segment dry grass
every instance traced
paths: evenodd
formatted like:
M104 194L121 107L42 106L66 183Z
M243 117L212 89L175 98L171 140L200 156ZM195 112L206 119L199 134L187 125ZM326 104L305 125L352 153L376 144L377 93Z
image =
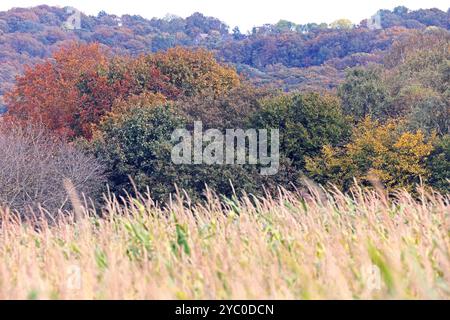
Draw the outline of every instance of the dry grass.
M125 206L113 199L108 202L103 218L95 217L91 211L79 207L77 213L53 223L41 221L38 228L29 221L20 221L6 210L0 210L0 299L7 299L209 299L360 299L403 298L410 299L435 298L448 299L450 295L450 239L449 196L421 192L418 200L406 193L399 193L391 201L371 191L356 190L351 196L345 196L337 192L323 193L316 190L305 200L297 194L281 192L279 199L266 198L257 200L247 197L241 199L221 201L213 195L205 206L192 207L178 199L166 208L159 208L149 199L129 200ZM380 269L381 287L372 286L378 281L364 272L374 265ZM81 282L76 282L79 269Z

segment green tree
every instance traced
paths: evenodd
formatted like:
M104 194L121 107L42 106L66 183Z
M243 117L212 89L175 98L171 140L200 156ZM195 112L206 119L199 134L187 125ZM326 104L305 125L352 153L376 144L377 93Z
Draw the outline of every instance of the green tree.
M430 185L431 185L437 189L447 193L450 192L450 135L446 135L439 139L435 142L435 147L427 162L428 169L431 173L429 180Z
M436 132L440 135L448 134L450 129L450 101L435 92L430 92L424 96L411 107L411 112L406 117L409 129L414 130L422 129L429 134Z
M173 107L169 105L163 106L138 106L131 108L127 106L122 114L112 113L105 118L95 133L93 141L88 143L88 147L108 168L107 173L112 191L120 195L124 190L133 195L136 186L138 192L146 192L148 188L153 199L164 201L168 199L169 195L176 192L175 185L186 192L192 200L199 200L203 198L206 185L219 194L226 196L232 196L235 191L239 195L242 191L259 195L263 193L263 184L271 190L275 190L276 184L281 183L287 185L290 177L289 168L289 162L281 162L281 173L274 177L264 177L260 175L258 166L251 165L199 164L176 164L172 162L171 155L173 147L178 143L171 140L171 136L174 130L188 128L186 120L175 112Z
M347 72L346 81L338 88L338 94L342 101L344 112L358 120L362 119L368 116L384 119L391 115L389 108L389 96L388 89L381 80L380 73L379 71L373 68L366 69L360 68L355 68Z
M192 97L185 97L176 103L178 109L188 120L190 124L196 121L202 121L204 129L212 128L221 130L239 128L244 128L247 126L249 119L261 107L260 100L266 97L273 96L273 93L264 89L256 88L247 84L243 84L218 96L211 90L206 90Z
M290 31L292 31L296 29L297 25L294 23L287 20L279 20L277 24L275 25L277 29L278 29L283 32Z
M174 130L183 126L183 120L175 115L168 105L155 107L135 108L120 116L116 115L105 118L95 135L92 144L92 149L95 155L104 162L108 169L107 174L112 190L119 194L124 190L134 194L134 188L129 178L131 178L140 192L145 192L148 185L152 197L159 200L169 193L175 192L174 186L176 182L181 188L185 187L185 180L171 162L171 135Z
M322 147L327 144L336 145L344 143L350 134L350 130L348 118L344 116L338 97L330 95L320 95L316 93L310 93L306 94L299 94L283 95L264 101L260 110L256 112L251 121L253 126L257 128L280 129L280 149L284 156L292 161L293 165L298 169L303 169L305 162L305 157L318 155L321 151Z

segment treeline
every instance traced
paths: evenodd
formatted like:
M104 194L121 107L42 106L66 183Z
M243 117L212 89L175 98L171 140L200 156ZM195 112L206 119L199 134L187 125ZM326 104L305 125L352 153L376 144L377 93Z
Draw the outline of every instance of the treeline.
M6 97L8 111L3 119L4 135L17 127L42 126L58 139L84 155L85 163L91 163L93 157L104 170L110 190L118 194L148 191L155 200L165 201L178 188L186 191L193 200L204 197L205 185L226 197L245 192L258 195L267 192L275 192L280 185L288 189L297 187L305 177L325 185L332 183L346 192L356 180L362 185L380 183L390 191L401 187L412 191L419 182L448 193L450 174L450 95L450 38L447 30L426 28L396 42L387 53L383 64L348 69L345 80L335 93L286 93L268 88L258 88L239 76L234 69L217 61L212 53L201 49L194 50L178 47L162 52L134 57L117 55L104 51L99 44L72 44L55 53L53 57L26 70ZM223 131L231 128L280 129L280 170L275 176L261 176L257 165L175 165L170 158L174 144L170 136L175 129L184 128L192 130L193 121L202 121L204 129L214 128ZM103 183L96 166L90 165L92 174L86 183ZM80 190L98 190L98 185L83 186L79 182ZM77 169L75 165L70 171L73 176Z
M257 85L271 85L288 90L326 90L335 88L344 78L344 68L382 61L383 53L398 39L431 26L450 30L449 13L434 9L411 11L404 7L397 7L393 11L383 10L379 12L382 30L370 30L364 20L355 26L347 20L342 19L328 25L324 23L318 24L313 23L302 25L283 20L276 24L257 27L247 34L241 33L238 28L232 29L217 19L196 13L186 19L170 15L162 19L145 19L139 16L124 15L120 17L102 12L95 17L81 14L81 30L66 30L63 25L71 14L62 8L52 7L44 5L28 9L19 8L0 13L0 95L12 88L16 75L22 72L24 66L38 63L69 42L74 40L89 43L99 43L118 54L128 54L136 56L143 53L155 52L178 46L203 47L214 52L217 59L235 64L239 72L246 75Z

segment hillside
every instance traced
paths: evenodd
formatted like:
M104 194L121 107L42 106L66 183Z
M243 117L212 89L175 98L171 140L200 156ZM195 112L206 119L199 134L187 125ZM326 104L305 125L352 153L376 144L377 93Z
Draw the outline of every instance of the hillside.
M408 35L416 29L422 30L431 26L450 30L450 13L435 9L411 11L404 7L397 7L393 11L385 10L379 11L382 29L367 28L367 20L353 26L343 19L329 25L313 23L298 25L292 22L281 20L275 25L268 24L255 28L247 34L242 34L237 27L233 29L217 19L196 13L184 19L176 16L168 16L162 19L146 19L139 16L124 15L120 17L101 12L95 17L81 14L81 30L71 30L63 26L71 15L67 9L43 5L31 8L18 8L0 13L0 95L11 89L17 75L23 71L24 66L34 64L49 56L58 48L74 40L90 43L97 42L111 49L114 53L135 55L163 50L176 46L204 47L214 52L218 59L233 64L239 72L249 77L256 85L273 85L286 90L325 89L333 89L344 77L344 70L348 67L381 62L385 52L397 39Z

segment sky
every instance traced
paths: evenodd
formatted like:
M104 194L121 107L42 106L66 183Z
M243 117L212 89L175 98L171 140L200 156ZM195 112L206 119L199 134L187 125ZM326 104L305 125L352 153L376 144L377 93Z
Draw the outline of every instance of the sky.
M157 17L161 18L168 14L173 14L183 17L188 16L195 12L200 12L208 16L212 16L220 19L231 27L238 26L242 32L248 31L254 26L259 26L265 23L275 23L281 19L285 19L300 24L312 22L318 23L323 22L329 23L340 18L346 18L356 23L371 16L379 9L392 9L397 6L402 5L412 9L438 8L446 12L449 7L449 0L357 0L226 0L94 0L0 0L0 10L4 11L16 7L30 7L44 4L64 7L71 6L76 8L89 15L96 15L99 11L103 10L111 14L121 15L126 14L137 14L147 18Z

